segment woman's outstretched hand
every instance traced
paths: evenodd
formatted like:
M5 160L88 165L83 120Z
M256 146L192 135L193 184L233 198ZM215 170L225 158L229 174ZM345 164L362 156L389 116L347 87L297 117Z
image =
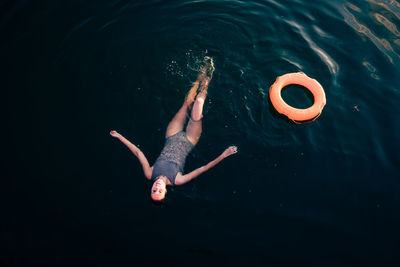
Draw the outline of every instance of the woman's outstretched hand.
M224 151L222 155L223 155L224 159L225 158L233 154L237 153L237 146L231 146L229 147Z
M113 130L111 132L110 130L110 135L116 138L119 138L120 136L120 135L117 131Z

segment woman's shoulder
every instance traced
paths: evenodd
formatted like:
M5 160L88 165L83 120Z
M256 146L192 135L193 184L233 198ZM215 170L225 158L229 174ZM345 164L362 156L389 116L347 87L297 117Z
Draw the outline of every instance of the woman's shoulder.
M180 185L184 183L184 175L180 172L178 172L175 178L174 185Z

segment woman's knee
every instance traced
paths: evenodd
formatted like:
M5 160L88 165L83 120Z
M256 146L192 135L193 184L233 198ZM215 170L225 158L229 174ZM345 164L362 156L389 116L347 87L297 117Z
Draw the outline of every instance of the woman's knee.
M202 119L202 112L204 103L204 99L202 98L197 98L194 104L192 109L191 116L194 121L198 121Z

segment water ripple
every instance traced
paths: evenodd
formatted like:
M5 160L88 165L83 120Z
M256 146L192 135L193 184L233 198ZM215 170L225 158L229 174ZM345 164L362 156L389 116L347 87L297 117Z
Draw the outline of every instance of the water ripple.
M305 31L303 26L294 21L287 21L288 24L297 29L298 32L303 38L307 43L312 50L316 53L327 66L331 74L337 75L339 68L338 64L322 49L317 45Z
M89 17L87 18L86 18L73 27L69 32L64 38L63 42L65 42L69 39L78 31L91 21L95 17Z
M373 0L366 0L369 2L378 6L380 6L387 10L388 11L392 12L390 13L397 17L397 19L400 19L400 3L394 0L381 0L377 1Z
M347 3L343 4L342 11L345 21L351 28L363 36L367 37L386 57L391 64L398 65L400 62L400 56L394 49L392 45L398 45L397 40L387 40L387 39L378 37L374 31L365 23L365 24L359 21L363 19L363 14L371 12L371 8L364 10L360 7L355 6L354 4ZM396 25L388 20L387 18L382 15L377 13L373 13L373 18L391 32L397 36L398 33ZM378 3L374 1L369 2L379 6L383 7L389 11L396 12L398 3L396 1L390 1L390 6L389 3ZM357 15L352 13L353 11L357 12ZM397 5L393 4L397 3Z
M384 26L392 33L396 36L399 37L400 37L400 33L397 28L395 24L393 23L388 19L382 15L378 13L375 13L374 16L376 20Z

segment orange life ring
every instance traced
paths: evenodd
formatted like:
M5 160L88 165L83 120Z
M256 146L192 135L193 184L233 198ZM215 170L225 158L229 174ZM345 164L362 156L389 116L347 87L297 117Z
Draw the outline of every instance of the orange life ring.
M322 111L322 110L326 103L325 93L322 87L318 81L309 77L305 74L301 72L296 73L289 73L278 77L274 83L270 88L269 94L271 102L274 107L279 113L284 115L296 123L300 123L313 121L318 118ZM286 86L291 84L295 84L300 85L308 89L312 93L314 98L314 102L312 106L306 109L298 109L290 106L282 99L281 94L282 89Z

